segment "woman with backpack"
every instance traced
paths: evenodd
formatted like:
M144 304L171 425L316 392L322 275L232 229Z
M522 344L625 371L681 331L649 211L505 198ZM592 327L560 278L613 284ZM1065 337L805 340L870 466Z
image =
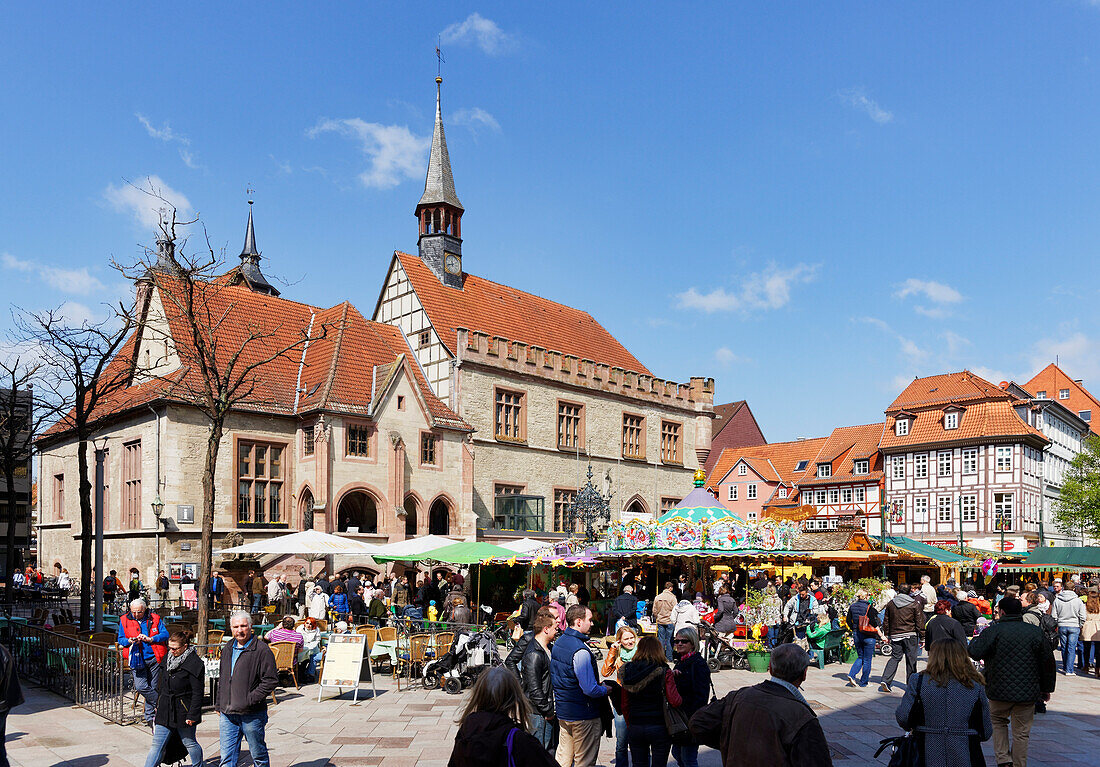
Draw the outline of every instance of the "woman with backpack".
M905 695L896 712L897 723L904 729L915 732L925 767L954 767L986 765L981 743L991 738L993 733L989 701L986 694L983 676L975 668L962 644L953 640L941 640L928 646L928 663L926 669L909 677Z
M853 635L852 641L856 654L856 659L848 675L847 687L867 687L877 642L881 635L881 621L877 610L870 604L868 591L860 588L856 594L856 601L851 604L846 615L846 622Z

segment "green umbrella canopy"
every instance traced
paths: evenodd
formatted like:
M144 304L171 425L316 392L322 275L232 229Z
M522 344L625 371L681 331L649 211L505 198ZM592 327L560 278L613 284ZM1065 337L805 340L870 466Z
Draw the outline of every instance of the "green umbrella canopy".
M673 519L682 519L694 523L698 523L703 521L712 522L719 520L733 519L740 521L744 521L723 505L708 492L700 487L696 487L681 501L659 519L659 523L663 523Z
M458 542L420 553L413 556L395 556L377 555L372 558L379 563L398 561L431 561L449 564L464 565L479 563L491 557L495 558L508 559L516 556L516 552L485 542Z

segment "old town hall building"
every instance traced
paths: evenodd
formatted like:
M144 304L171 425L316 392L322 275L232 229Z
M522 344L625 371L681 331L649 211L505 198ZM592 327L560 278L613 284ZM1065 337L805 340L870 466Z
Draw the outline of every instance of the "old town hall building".
M462 205L456 192L442 121L437 81L437 110L424 191L416 207L418 254L393 253L370 320L348 301L325 309L297 302L278 292L262 275L250 207L240 265L211 284L210 294L226 332L240 332L266 317L272 344L293 348L258 371L257 395L231 413L220 447L214 528L218 540L231 533L250 540L311 527L381 543L434 532L469 539L566 532L566 514L590 462L614 514L655 514L679 501L710 449L714 380L700 377L681 384L658 378L588 313L469 273L477 249L463 257ZM96 448L104 454L105 560L116 570L137 566L150 579L158 561L175 576L197 564L202 502L202 454L208 427L193 405L175 393L193 375L187 333L164 280L138 281L137 329L113 363L134 367L130 385L97 414ZM77 576L80 533L75 440L63 427L40 438L40 561L61 562ZM312 340L294 347L295 336Z

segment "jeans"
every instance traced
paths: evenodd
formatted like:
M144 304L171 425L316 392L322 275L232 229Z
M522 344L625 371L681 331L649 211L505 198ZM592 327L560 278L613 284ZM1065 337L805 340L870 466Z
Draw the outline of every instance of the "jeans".
M221 767L236 767L239 758L242 735L247 741L255 767L271 767L265 740L265 729L268 719L266 710L257 713L236 715L237 714L219 714L220 749L221 753Z
M261 594L254 594L252 597L252 612L254 613L259 612L261 606L262 596Z
M674 624L657 624L657 636L664 649L667 661L673 661L673 654L671 642L674 632Z
M807 627L802 627L800 628L795 628L795 639L807 639ZM812 661L816 661L816 653L811 647L808 651L809 657Z
M628 725L628 737L632 767L663 767L667 764L671 743L665 724L657 725Z
M549 721L539 714L532 712L531 717L531 734L536 737L545 749L553 756L557 747L558 737L558 729L556 721Z
M131 668L135 690L144 697L144 719L146 723L151 723L155 716L158 693L160 666L153 660L147 660L144 668ZM131 653L141 651L142 648L132 648Z
M1078 640L1080 633L1080 627L1059 627L1059 630L1063 669L1065 673L1070 675L1075 674L1075 662L1077 651Z
M170 728L158 724L154 727L152 744L145 763L145 767L159 767L162 754L172 732ZM190 758L191 767L201 767L203 763L203 751L196 738L194 725L176 728Z
M849 673L850 677L855 678L860 675L857 683L861 686L868 686L877 640L877 636L856 633L853 638L853 642L856 655L856 659Z
M672 755L679 767L698 767L698 756L699 744L693 743L689 745L672 744Z
M612 709L614 725L615 741L615 767L626 767L629 763L627 758L628 750L627 726L624 717Z
M905 679L909 679L916 671L916 663L918 655L918 642L916 636L901 638L890 637L891 655L888 661L882 677L882 682L889 686L893 681L900 661L904 656L906 664L906 674Z

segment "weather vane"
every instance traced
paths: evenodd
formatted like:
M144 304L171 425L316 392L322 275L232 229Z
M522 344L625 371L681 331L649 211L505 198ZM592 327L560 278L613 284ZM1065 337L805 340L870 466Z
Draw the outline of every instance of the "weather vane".
M248 198L248 204L251 205L253 204L253 196L256 190L249 184L246 189L246 194Z
M437 37L437 45L435 51L437 58L437 76L441 76L441 67L442 63L445 63L445 59L442 54L440 46L440 38Z

